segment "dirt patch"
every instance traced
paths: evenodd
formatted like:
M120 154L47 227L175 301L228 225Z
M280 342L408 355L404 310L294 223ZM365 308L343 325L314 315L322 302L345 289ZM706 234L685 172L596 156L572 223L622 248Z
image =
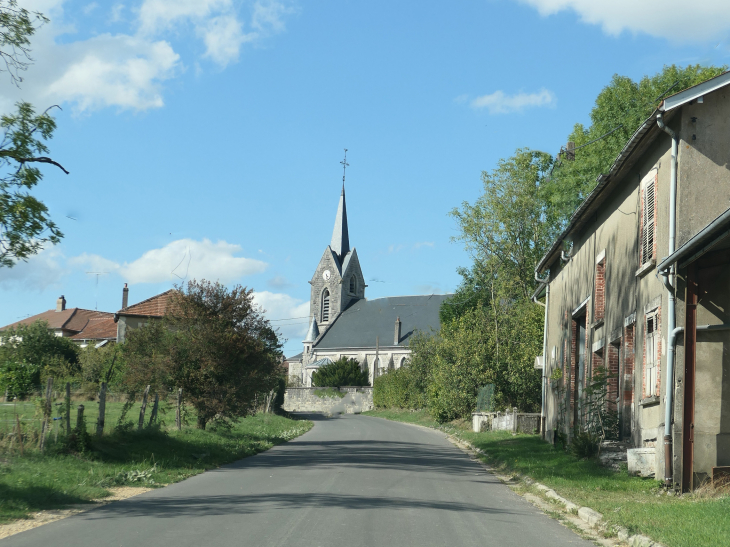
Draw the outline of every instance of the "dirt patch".
M87 504L72 505L64 509L42 511L32 514L31 518L16 521L8 524L0 525L0 539L8 537L30 529L75 515L115 501L126 499L143 493L151 490L151 488L141 487L113 487L108 489L111 492L110 496L100 499L95 500L91 503Z

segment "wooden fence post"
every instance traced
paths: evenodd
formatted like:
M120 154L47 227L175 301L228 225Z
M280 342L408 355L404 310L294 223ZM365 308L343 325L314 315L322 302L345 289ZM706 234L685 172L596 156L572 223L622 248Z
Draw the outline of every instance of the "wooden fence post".
M150 426L155 422L157 418L159 399L159 394L155 393L154 401L152 409L150 418L148 426L149 425Z
M39 443L39 448L42 453L45 447L45 438L49 428L49 423L52 416L52 397L53 377L48 377L45 396L43 415L43 419L41 427L41 435Z
M138 430L142 430L144 423L144 419L149 391L151 386L149 384L145 389L143 393L142 405L141 407L138 425Z
M105 407L107 384L104 382L102 382L100 391L99 396L99 415L97 421L96 436L101 437L102 436L105 422Z
M179 432L181 430L182 420L181 413L182 399L182 388L178 389L177 397L176 420L176 427Z
M77 413L76 430L79 431L84 427L84 420L83 416L84 412L84 406L85 405L81 404L77 406Z
M70 392L70 382L66 382L66 390L65 403L66 411L65 409L66 417L65 415L66 421L66 434L68 435L71 433L70 408L71 397Z
M24 446L23 441L21 424L20 419L18 414L16 414L17 433L17 437L19 442L21 454L21 457L25 456L24 455Z

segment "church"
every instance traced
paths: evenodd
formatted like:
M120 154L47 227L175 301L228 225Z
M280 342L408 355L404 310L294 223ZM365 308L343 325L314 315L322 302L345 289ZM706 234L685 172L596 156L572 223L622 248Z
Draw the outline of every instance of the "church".
M290 383L308 387L312 386L312 375L319 367L343 357L356 359L364 370L368 370L371 384L374 378L404 365L410 355L409 342L417 331L429 333L439 329L439 312L441 304L450 295L426 295L389 297L368 300L365 295L367 286L356 249L350 246L344 184L344 180L331 241L325 249L311 280L310 313L310 325L303 343L303 352L288 359Z

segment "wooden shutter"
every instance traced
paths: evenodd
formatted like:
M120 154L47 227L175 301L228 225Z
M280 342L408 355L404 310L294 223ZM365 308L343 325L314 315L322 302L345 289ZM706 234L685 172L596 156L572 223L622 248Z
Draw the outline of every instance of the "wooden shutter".
M643 187L643 205L642 218L643 222L642 231L642 265L648 262L653 258L654 250L655 205L655 188L656 174L652 171L652 175Z

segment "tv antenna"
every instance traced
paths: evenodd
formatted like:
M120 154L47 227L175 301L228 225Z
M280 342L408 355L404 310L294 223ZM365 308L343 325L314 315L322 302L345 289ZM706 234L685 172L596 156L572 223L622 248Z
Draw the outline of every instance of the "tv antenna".
M109 273L110 272L84 272L87 274L96 276L95 291L95 310L98 311L98 292L99 278L101 275L105 275Z

